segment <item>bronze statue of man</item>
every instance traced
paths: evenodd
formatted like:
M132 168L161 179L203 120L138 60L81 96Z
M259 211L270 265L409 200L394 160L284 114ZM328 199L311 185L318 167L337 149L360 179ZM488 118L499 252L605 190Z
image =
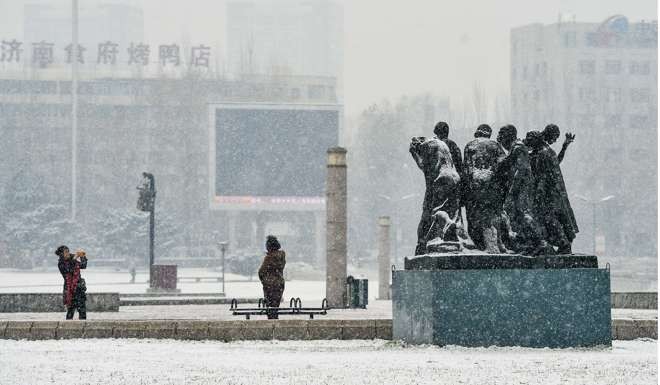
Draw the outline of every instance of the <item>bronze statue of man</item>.
M434 130L434 134L447 145L450 151L452 158L453 163L455 168L460 175L463 169L461 151L457 144L453 140L449 139L449 126L445 121L440 121L435 125Z
M550 146L556 141L560 134L559 129L555 124L549 124L542 133L535 131L529 132L526 141L532 149L530 156L531 166L535 181L533 202L538 214L538 220L544 228L547 242L558 248L557 253L562 254L570 254L572 250L572 242L579 230L568 197L562 173L559 165L565 154L566 148L574 139L574 135L568 133L560 154L561 159Z
M529 155L529 149L522 141L518 139L516 126L511 125L505 125L498 131L497 142L509 153L498 168L498 176L502 195L502 208L503 214L509 222L513 233L511 237L505 230L503 234L503 240L506 247L522 254L531 255L547 254L552 251L544 239L543 230L536 218L533 202L534 184Z
M493 130L486 124L481 124L474 133L475 139L469 142L464 149L464 166L463 201L466 208L468 234L478 249L491 253L497 253L506 251L501 239L500 230L502 222L502 202L500 188L495 177L499 165L505 157L505 153L501 146L494 140L490 139Z
M459 211L459 189L460 177L454 166L450 149L437 135L436 136L430 139L419 137L413 138L410 145L410 152L417 165L424 173L426 188L421 217L417 232L418 238L415 255L421 255L427 252L426 243L437 235L432 231L440 226L434 226L433 219L444 218L448 217L455 222ZM443 234L448 240L457 240L455 231ZM447 216L438 215L439 210L445 212Z

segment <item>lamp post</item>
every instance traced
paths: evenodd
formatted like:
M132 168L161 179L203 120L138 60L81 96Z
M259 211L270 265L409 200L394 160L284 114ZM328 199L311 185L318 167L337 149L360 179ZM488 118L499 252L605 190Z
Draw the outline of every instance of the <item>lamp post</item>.
M228 246L228 242L224 241L219 243L221 254L221 258L222 278L222 293L225 294L225 254Z
M592 226L593 236L592 238L593 254L596 255L596 205L610 200L616 197L613 195L609 195L596 200L589 199L581 195L576 195L577 198L591 205L592 211Z
M71 139L72 143L71 164L72 181L71 206L71 215L72 221L75 221L77 208L77 134L78 86L78 0L72 0L72 61L71 59L72 67L71 102Z
M152 270L154 263L154 248L155 226L155 198L156 194L155 185L155 179L152 173L143 172L143 184L137 187L140 193L138 200L138 209L142 211L150 212L149 241L149 277L150 287L153 287L152 276Z

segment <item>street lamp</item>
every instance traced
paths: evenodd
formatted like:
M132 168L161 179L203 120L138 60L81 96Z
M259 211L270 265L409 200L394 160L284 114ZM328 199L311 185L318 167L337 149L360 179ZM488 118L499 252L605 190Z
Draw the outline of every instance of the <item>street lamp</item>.
M142 185L138 186L139 194L137 206L138 209L150 213L149 238L149 277L150 287L153 287L154 284L152 280L152 273L154 262L154 248L155 226L155 199L156 195L155 184L155 179L152 173L143 172L143 180Z
M72 68L71 101L71 141L72 145L71 150L72 189L71 200L71 217L72 221L76 221L77 203L77 151L77 137L78 115L78 26L78 0L72 0Z
M576 195L574 196L586 203L591 205L592 209L592 225L593 237L592 241L593 249L593 254L596 255L596 205L613 199L616 197L613 195L609 195L596 200L592 200L585 197L581 195Z
M222 290L223 296L225 293L225 254L228 246L228 242L224 241L219 243L221 253L221 257L222 277Z

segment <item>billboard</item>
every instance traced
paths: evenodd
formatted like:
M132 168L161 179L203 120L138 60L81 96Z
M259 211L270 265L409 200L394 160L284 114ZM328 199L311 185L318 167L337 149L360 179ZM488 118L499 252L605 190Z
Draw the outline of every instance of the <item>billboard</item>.
M210 106L210 144L211 208L216 209L259 210L287 210L300 211L325 209L324 197L327 149L337 145L340 119L340 111L338 105L256 104L231 103Z

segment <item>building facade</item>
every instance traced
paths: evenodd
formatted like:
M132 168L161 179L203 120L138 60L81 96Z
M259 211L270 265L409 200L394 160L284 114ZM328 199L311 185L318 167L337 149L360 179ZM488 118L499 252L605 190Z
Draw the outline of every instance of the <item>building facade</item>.
M596 251L599 255L657 257L657 21L630 22L623 16L613 16L601 23L559 22L551 25L533 24L511 30L511 101L512 117L522 137L527 130L541 130L549 123L557 123L563 133L555 145L557 152L564 139L563 134L570 131L576 134L575 142L570 146L562 163L562 169L571 201L579 223L580 231L573 250L585 252Z
M136 211L137 187L143 170L155 174L157 193L157 229L166 221L174 221L178 230L173 234L157 236L157 258L162 257L209 257L202 250L215 249L218 241L231 241L230 253L239 251L258 252L263 249L264 232L287 228L291 249L304 250L304 255L291 251L292 260L298 258L314 263L321 253L323 229L314 226L325 222L316 220L318 209L306 217L304 211L293 205L287 210L224 210L213 207L211 168L209 106L219 104L240 106L245 105L301 106L320 105L340 111L334 91L335 79L323 77L256 77L239 81L217 80L199 77L193 73L183 78L82 79L79 84L78 133L78 182L77 221L90 227L111 210L126 212ZM3 137L0 146L3 155L0 167L0 196L4 201L21 194L38 194L37 198L29 201L28 209L52 204L70 208L71 196L71 82L67 80L0 79L0 131ZM307 133L311 139L320 132L329 130L338 136L339 124L332 127L309 126ZM303 237L295 232L303 220L310 233ZM112 231L109 227L96 229L99 240ZM100 249L99 253L113 249L110 243ZM146 252L146 243L144 250L136 251L138 258ZM102 257L136 257L107 254Z

